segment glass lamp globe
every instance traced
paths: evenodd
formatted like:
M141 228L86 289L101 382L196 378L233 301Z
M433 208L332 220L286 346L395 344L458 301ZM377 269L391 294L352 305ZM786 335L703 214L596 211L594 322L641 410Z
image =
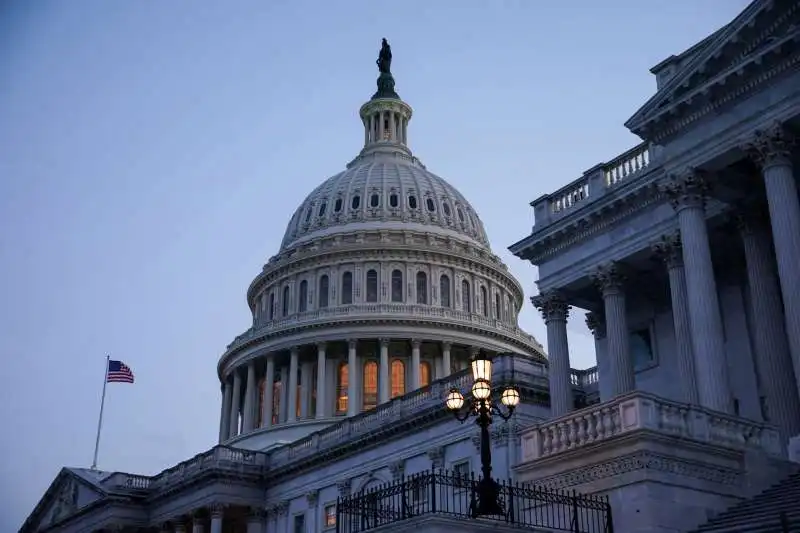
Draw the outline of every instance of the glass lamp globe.
M489 381L492 376L492 363L490 359L484 355L479 353L471 362L473 377L474 381L482 380Z
M472 390L472 394L475 399L480 400L484 400L488 399L491 394L491 387L489 381L484 379L477 379L473 385Z
M506 407L510 408L514 408L518 405L520 401L520 397L519 393L517 389L513 387L507 387L503 392L501 396L501 401Z
M462 408L464 403L464 398L458 389L453 388L449 392L446 399L446 407L450 410L458 410Z

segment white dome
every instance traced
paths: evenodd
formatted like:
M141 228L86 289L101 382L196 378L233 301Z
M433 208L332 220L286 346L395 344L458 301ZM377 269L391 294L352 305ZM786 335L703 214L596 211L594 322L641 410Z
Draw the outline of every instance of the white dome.
M489 249L489 243L483 225L475 211L460 192L442 178L428 171L422 163L400 150L373 150L361 154L342 172L328 179L307 196L290 220L281 245L281 251L296 244L335 233L365 230L406 228L460 238Z

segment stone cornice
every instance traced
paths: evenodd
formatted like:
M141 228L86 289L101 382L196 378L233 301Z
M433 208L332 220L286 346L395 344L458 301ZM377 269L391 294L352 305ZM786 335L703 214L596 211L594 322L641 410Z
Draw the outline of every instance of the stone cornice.
M293 272L317 265L322 260L341 262L340 258L355 257L364 257L364 253L373 253L378 260L389 260L395 255L403 260L414 259L429 260L427 254L431 254L430 258L445 261L461 260L467 269L487 269L483 272L497 276L498 281L503 279L517 290L521 302L523 291L517 280L509 273L506 265L491 251L467 242L433 233L393 229L381 229L366 231L355 231L328 236L286 251L272 258L251 283L247 291L247 299L251 306L256 293L267 283Z

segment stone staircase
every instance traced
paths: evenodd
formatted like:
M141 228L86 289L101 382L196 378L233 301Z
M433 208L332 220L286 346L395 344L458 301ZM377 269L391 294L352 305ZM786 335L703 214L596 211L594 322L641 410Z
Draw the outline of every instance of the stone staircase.
M769 488L751 499L745 500L726 510L690 533L800 533L800 471L795 470L792 474L779 483Z

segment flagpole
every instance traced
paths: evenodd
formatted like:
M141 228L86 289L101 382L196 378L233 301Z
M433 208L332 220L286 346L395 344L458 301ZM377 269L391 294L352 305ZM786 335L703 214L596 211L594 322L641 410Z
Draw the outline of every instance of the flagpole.
M104 404L108 374L108 369L110 357L108 354L106 358L101 400L97 429L95 446L93 460L91 468L92 470L96 470L97 464L99 445L103 418Z

